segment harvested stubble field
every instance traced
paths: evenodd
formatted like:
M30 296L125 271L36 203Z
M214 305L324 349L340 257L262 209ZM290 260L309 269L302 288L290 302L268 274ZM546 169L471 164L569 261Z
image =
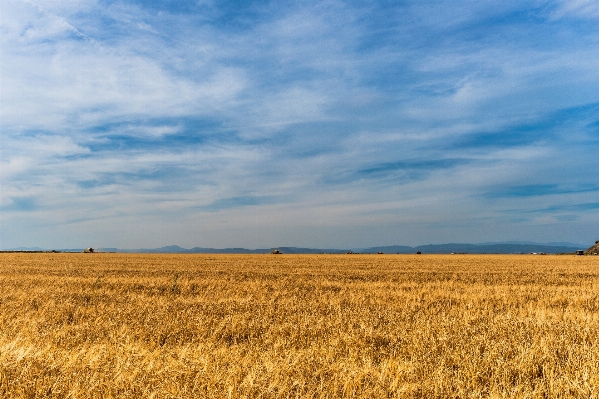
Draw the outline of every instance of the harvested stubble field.
M0 254L0 396L4 398L354 398L454 398L485 397L524 398L599 398L599 257L552 256L396 255L248 255Z

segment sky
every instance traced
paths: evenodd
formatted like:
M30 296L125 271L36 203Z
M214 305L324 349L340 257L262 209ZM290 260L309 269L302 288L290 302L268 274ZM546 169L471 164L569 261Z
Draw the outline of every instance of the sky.
M82 248L87 247L148 248L164 246L267 248L281 246L335 248L446 243L516 241L593 243L599 236L599 2L589 0L521 1L221 1L1 0L0 11L0 247Z

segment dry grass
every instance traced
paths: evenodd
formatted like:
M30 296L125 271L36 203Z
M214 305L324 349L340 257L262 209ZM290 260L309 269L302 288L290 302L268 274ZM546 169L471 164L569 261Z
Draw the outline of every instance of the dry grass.
M472 397L537 398L599 398L599 257L551 256L471 256L341 255L287 256L63 254L0 254L0 397L8 398L271 398L279 397L324 398L468 398Z

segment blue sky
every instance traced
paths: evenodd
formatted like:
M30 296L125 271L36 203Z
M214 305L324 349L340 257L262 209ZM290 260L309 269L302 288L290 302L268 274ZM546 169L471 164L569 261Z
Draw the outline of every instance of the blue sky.
M399 1L395 2L311 1L99 1L3 0L0 4L0 127L0 247L76 248L85 246L135 248L176 244L185 247L259 247L296 246L353 248L380 245L526 240L539 242L566 241L592 245L599 233L599 2L580 0L546 1Z

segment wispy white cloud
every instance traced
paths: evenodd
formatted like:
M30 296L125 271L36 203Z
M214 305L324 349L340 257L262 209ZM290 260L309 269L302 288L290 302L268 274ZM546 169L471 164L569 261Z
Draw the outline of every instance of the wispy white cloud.
M556 18L561 18L568 15L578 17L593 19L599 18L599 4L592 0L562 0L558 2L559 5L552 15Z

